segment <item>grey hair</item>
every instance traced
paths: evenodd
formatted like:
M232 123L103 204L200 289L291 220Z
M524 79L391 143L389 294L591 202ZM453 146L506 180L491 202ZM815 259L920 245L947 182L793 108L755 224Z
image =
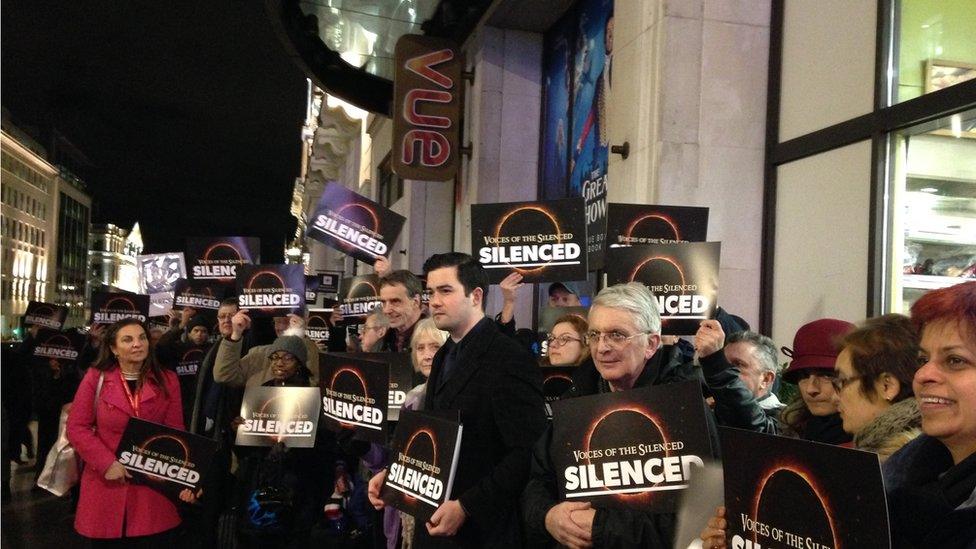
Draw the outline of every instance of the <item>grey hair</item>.
M778 358L778 351L772 339L766 336L750 331L742 331L731 334L727 337L725 343L727 345L740 342L751 344L756 357L759 361L762 371L777 374L779 369Z
M643 283L631 282L606 287L599 292L593 300L592 305L624 310L630 313L634 318L634 323L641 331L653 334L660 334L661 328L661 320L657 301L652 293Z
M366 320L370 318L375 318L378 326L387 327L387 329L390 325L390 321L389 318L380 308L376 308L371 312L367 315Z

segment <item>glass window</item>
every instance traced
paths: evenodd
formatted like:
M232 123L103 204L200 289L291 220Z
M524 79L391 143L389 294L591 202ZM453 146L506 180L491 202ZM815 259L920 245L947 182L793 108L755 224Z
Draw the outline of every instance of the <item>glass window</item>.
M889 235L888 239L890 263L887 267L891 280L887 311L907 313L911 304L927 290L943 287L976 278L976 110L971 110L936 121L907 129L891 136L889 155Z
M899 103L976 77L976 12L973 0L896 0L891 79L892 94L889 104Z

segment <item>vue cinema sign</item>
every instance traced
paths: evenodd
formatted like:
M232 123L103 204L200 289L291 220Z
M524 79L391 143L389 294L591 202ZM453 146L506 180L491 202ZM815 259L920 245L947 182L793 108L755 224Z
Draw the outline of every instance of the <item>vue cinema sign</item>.
M459 142L463 59L452 42L446 40L416 35L405 35L398 40L395 51L393 134L393 169L401 178L432 181L443 181L451 179L456 175L459 164Z

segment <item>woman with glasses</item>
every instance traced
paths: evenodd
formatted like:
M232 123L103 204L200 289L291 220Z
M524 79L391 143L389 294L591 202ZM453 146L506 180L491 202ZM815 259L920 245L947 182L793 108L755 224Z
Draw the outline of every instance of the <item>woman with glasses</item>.
M590 351L585 339L589 324L582 317L573 314L563 316L556 320L547 340L547 354L544 365L555 366L578 366L590 357Z
M910 320L902 315L891 314L867 320L842 340L842 348L835 365L836 375L831 379L844 431L852 435L855 448L877 453L883 461L920 433L921 418L918 406L913 396L912 379L918 368L918 339Z

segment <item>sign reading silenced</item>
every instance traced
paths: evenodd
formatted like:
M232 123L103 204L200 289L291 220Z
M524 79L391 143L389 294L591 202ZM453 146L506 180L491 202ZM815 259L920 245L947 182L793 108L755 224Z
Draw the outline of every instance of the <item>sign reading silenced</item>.
M307 236L371 265L379 258L388 256L390 248L397 238L405 221L404 217L358 194L335 182L329 182L323 192L308 227Z
M297 447L310 448L314 446L320 408L319 389L312 387L283 387L255 386L246 388L240 414L244 421L237 429L236 444L242 446L271 446L278 442L282 442L288 447Z
M175 500L184 488L195 492L203 486L218 445L217 441L162 425L130 417L116 451L116 456L125 469L131 473L134 481L152 487Z
M487 271L489 282L496 285L514 270L522 274L524 282L545 282L585 280L587 276L586 225L583 198L574 198L554 201L488 204L475 204L471 206L472 242L473 254Z
M304 267L299 264L290 264L286 265L242 265L237 270L237 288L239 307L250 312L252 316L279 317L291 314L303 314L305 307L305 297L304 293L305 283Z
M217 280L223 283L232 283L236 276L236 270L239 265L260 263L260 238L233 236L231 237L214 237L192 238L187 239L186 258L190 267L190 277L195 280Z
M388 363L357 358L352 355L327 353L322 355L320 380L322 400L322 412L326 419L326 425L333 430L352 429L356 438L382 444L387 442L387 421L390 368Z
M89 324L111 324L127 318L135 318L145 323L149 315L149 296L140 294L124 293L95 292L92 297L91 304L91 314Z
M632 508L652 512L671 512L675 510L681 490L687 488L690 476L712 455L705 415L705 405L697 382L690 381L575 398L552 402L553 418L552 458L557 472L559 494L564 500L593 502L594 507L611 506Z

